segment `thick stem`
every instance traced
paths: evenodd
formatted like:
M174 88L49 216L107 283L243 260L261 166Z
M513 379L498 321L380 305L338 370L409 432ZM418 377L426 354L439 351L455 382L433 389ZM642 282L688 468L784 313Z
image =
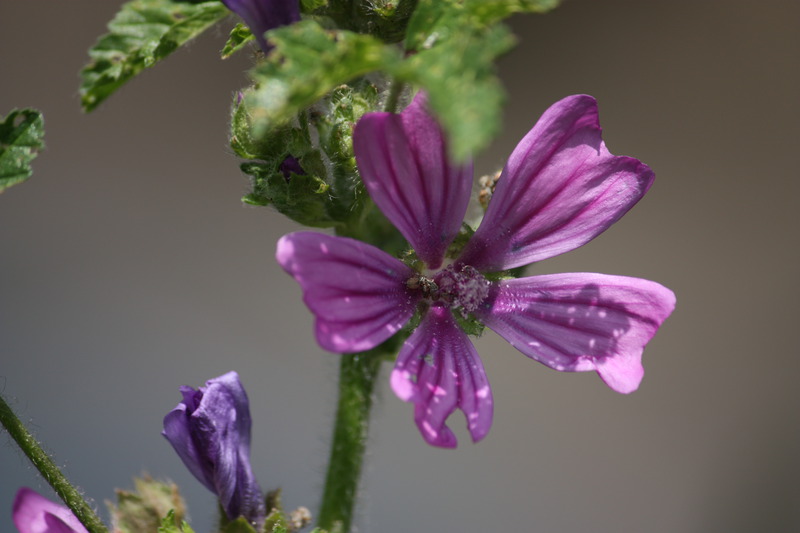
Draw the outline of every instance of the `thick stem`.
M317 524L330 532L338 522L341 533L347 533L350 529L367 436L372 393L375 380L380 368L382 357L375 349L369 352L341 355L340 368L339 397L330 456L322 503Z
M17 417L0 394L0 421L15 441L48 483L90 533L108 533L107 529L78 491L67 479L37 441Z

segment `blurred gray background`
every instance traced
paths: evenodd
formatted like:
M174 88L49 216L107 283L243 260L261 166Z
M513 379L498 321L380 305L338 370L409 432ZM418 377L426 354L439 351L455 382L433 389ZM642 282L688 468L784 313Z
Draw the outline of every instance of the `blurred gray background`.
M643 354L647 374L639 391L627 397L613 393L595 374L561 374L527 359L490 332L477 342L495 394L495 426L483 443L471 445L460 414L450 420L461 442L456 452L426 446L412 422L412 407L393 396L385 375L378 388L356 523L359 532L711 532L800 532L800 350L798 346L798 124L800 120L800 5L797 1L569 0L550 15L513 18L520 45L499 63L509 96L503 135L477 159L478 174L495 170L548 105L568 94L588 93L598 97L606 142L614 153L636 156L652 166L658 177L648 196L611 230L579 250L536 265L532 272L593 271L655 279L677 292L678 308ZM227 144L228 107L233 92L246 83L247 52L225 62L217 57L233 19L136 79L89 116L80 113L77 74L91 46L118 8L120 1L0 1L0 115L23 105L45 112L47 150L35 161L33 179L0 195L0 390L107 518L103 503L141 471L171 478L182 486L198 533L208 530L213 519L214 498L191 477L160 433L162 416L179 402L178 385L197 385L230 369L239 371L253 403L255 470L264 488L283 487L285 504L316 509L326 463L338 357L318 349L312 337L312 317L301 302L299 288L275 265L275 240L298 227L267 208L245 208L239 200L249 186ZM12 531L9 506L22 484L54 496L4 434L0 438L0 531Z

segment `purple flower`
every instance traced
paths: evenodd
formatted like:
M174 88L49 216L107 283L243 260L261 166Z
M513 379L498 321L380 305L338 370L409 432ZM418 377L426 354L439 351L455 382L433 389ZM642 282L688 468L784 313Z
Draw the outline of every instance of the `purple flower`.
M229 519L244 516L250 523L261 525L265 516L265 505L260 487L255 478L250 463L251 422L248 398L236 372L230 372L206 382L206 386L196 390L185 386L179 387L184 400L165 416L163 434L172 445L189 470L203 485L216 494Z
M293 23L300 20L299 0L222 0L224 5L241 17L250 29L262 49L266 54L271 48L264 37L264 33L271 29Z
M651 170L636 159L611 155L602 140L596 101L588 95L567 96L549 108L512 153L500 177L482 222L460 253L445 263L446 253L460 227L471 194L472 164L458 166L449 161L442 131L425 109L424 97L419 96L402 114L370 113L361 118L354 131L354 148L360 173L371 198L410 243L426 267L418 270L361 241L309 232L286 234L278 243L277 260L302 286L305 302L316 317L316 337L322 347L335 352L356 352L373 348L399 331L419 308L422 321L401 348L391 378L392 388L401 399L415 403L415 420L425 440L435 446L456 447L456 438L444 422L457 407L464 412L472 439L476 442L485 437L492 423L493 399L482 363L466 333L458 326L458 318L476 319L499 334L526 355L558 371L596 371L612 389L626 394L637 388L643 376L641 351L674 308L675 296L669 289L648 280L591 273L554 274L511 279L495 274L576 249L607 229L645 195L655 176Z
M23 487L19 489L13 503L12 514L13 522L20 533L89 533L69 508L51 501L31 489Z

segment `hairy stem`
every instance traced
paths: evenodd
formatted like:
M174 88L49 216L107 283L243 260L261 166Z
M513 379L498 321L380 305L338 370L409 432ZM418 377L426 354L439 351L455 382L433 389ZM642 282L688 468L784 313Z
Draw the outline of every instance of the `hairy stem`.
M396 80L391 83L390 91L385 102L384 107L384 111L393 113L396 112L397 107L400 95L401 95L405 85L404 83Z
M323 497L318 519L319 526L330 531L338 526L341 533L347 533L350 528L353 514L368 430L369 414L372 401L371 397L375 380L380 368L382 357L376 350L366 352L342 355L340 367L339 398L333 434L333 439Z
M78 491L66 478L50 457L15 414L2 396L0 394L0 421L10 435L33 464L58 495L90 533L108 533L107 529Z

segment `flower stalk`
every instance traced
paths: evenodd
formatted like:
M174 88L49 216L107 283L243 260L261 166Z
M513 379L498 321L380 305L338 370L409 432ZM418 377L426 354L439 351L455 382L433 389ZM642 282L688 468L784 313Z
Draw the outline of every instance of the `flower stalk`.
M399 98L403 91L405 87L405 83L398 80L394 80L391 85L387 98L384 105L384 111L386 112L395 113L399 102Z
M108 533L107 528L74 486L70 483L50 457L42 448L40 444L15 414L4 398L0 394L0 422L10 435L33 464L58 495L90 533Z
M318 519L318 526L329 531L336 530L346 533L350 530L367 436L374 383L379 372L382 359L381 353L376 349L365 352L342 355L340 367L339 396L330 455L323 496Z

